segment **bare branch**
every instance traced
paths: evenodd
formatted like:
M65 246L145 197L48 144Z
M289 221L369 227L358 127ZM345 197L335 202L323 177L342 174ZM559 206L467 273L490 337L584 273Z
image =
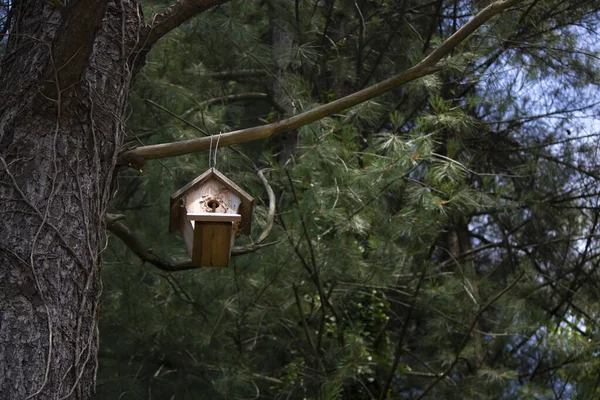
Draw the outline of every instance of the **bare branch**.
M278 244L284 240L279 240L274 242L264 243L273 228L276 209L276 198L274 192L269 183L263 174L264 170L257 169L256 172L266 191L269 199L269 208L266 220L265 228L259 237L252 245L246 246L237 246L232 249L232 256L235 256L257 251L262 248Z
M324 375L327 373L325 369L318 350L315 345L310 334L302 308L297 288L294 284L293 288L296 304L301 321L304 332L308 342L313 352L320 372Z
M197 268L189 262L178 264L174 264L159 257L150 249L144 246L140 240L122 223L118 222L125 216L106 213L105 219L106 225L108 230L122 241L126 245L143 261L151 264L164 271L179 271Z
M146 38L143 42L146 49L148 49L161 38L169 32L203 11L230 1L228 0L180 0L162 13L157 14L153 16L151 23L147 28Z
M428 270L425 267L419 278L414 292L412 301L404 319L402 330L397 340L395 352L390 372L381 390L379 398L381 400L386 397L394 376L396 376L396 371L398 367L401 356L403 353L404 340L406 335L410 319L412 314L415 309L417 298L423 281ZM443 377L437 379L441 380Z
M267 77L267 71L263 69L246 69L242 70L224 71L219 72L209 73L201 75L202 77L211 79L220 80L240 80L246 78L263 77Z
M240 130L222 134L220 138L220 145L225 146L268 138L275 134L289 132L316 121L343 111L385 93L406 83L434 73L444 68L438 63L458 45L465 40L478 28L494 16L503 12L512 6L525 0L502 0L493 3L480 12L451 36L440 46L416 65L393 77L330 103L325 104L287 119L267 125ZM118 164L125 165L133 159L142 160L171 157L210 149L210 138L198 138L189 140L139 147L120 154Z
M274 192L263 173L264 170L257 170L257 174L264 186L269 199L269 208L267 216L265 228L257 240L252 245L246 246L237 246L232 249L232 255L234 256L256 251L260 248L280 243L279 241L263 244L264 241L268 236L273 228L276 209L276 198Z

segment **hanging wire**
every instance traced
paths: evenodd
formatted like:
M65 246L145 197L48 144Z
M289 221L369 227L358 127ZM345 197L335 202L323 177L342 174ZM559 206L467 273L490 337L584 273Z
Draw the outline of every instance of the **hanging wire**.
M217 140L215 148L214 155L213 168L216 168L217 158L217 152L219 144L220 139L222 132L220 132L218 137ZM211 137L211 144L212 142L212 135ZM209 164L210 166L210 161Z
M208 164L209 168L211 167L212 153L212 148L213 136L211 133L210 139L209 156Z

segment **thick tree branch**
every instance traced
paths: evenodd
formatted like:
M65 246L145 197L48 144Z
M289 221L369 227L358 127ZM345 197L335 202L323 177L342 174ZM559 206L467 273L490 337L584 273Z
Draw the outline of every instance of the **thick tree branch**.
M284 120L272 124L240 130L222 134L220 138L220 145L225 146L268 138L275 134L289 132L316 121L343 111L385 93L406 83L441 70L443 66L437 64L458 45L465 40L478 28L494 16L503 12L512 6L520 3L525 0L502 0L493 3L480 12L451 36L440 46L416 65L393 77L347 96ZM133 160L137 164L132 166L139 168L144 160L150 159L171 157L209 149L210 145L210 138L199 138L182 141L138 147L120 154L118 164L125 165L131 164Z
M65 10L62 21L52 45L52 57L45 75L48 82L45 89L45 96L58 100L61 92L72 86L76 82L80 80L84 70L88 66L89 57L94 45L96 36L106 10L106 2L97 0L92 2L77 1L67 8L57 7Z
M110 214L106 214L105 219L106 225L108 230L117 237L139 257L142 261L147 262L162 270L169 271L179 271L197 268L189 262L177 264L172 263L159 257L150 249L144 246L142 242L122 223L119 221L125 217L120 215Z
M143 41L144 48L148 49L161 38L169 32L196 15L208 9L228 2L230 0L180 0L162 13L154 15L151 22L147 27L147 32Z

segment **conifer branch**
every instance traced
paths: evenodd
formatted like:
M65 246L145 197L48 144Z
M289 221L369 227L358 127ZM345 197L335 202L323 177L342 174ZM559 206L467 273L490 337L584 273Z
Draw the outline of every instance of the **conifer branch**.
M209 99L199 102L198 105L189 109L183 113L183 117L185 117L191 113L199 110L204 107L208 107L222 105L230 104L235 102L239 102L255 100L264 100L270 102L273 107L281 114L285 114L285 109L266 93L258 92L244 92L246 93L233 94Z
M445 41L436 49L416 65L393 77L330 103L325 104L292 117L278 122L265 125L222 134L220 138L220 146L227 146L256 140L265 139L275 134L289 132L316 121L343 111L390 91L402 85L422 77L430 75L443 69L439 62L445 57L449 55L452 50L465 40L477 29L492 17L505 11L509 8L525 0L501 0L493 3L481 11ZM172 157L210 149L210 138L197 138L189 140L138 147L124 152L119 155L119 165L126 165L135 159L139 164L148 159ZM216 3L220 3L220 0L214 0L209 3ZM142 165L132 165L139 169Z
M482 307L480 309L475 316L468 330L464 336L456 353L454 359L448 368L433 381L421 394L417 399L418 400L423 399L440 381L448 376L459 360L462 352L468 343L468 341L475 329L479 320L485 311L516 285L525 274L525 270L507 286L493 297Z
M310 334L302 308L296 285L293 285L293 290L295 298L296 306L298 310L300 317L303 329L308 342L314 354L320 372L324 375L326 374L326 371L320 356L319 352L314 343Z
M207 78L217 80L225 80L223 81L232 80L241 80L247 78L267 77L267 71L263 69L244 69L242 70L222 71L218 72L208 73L201 75L203 78Z

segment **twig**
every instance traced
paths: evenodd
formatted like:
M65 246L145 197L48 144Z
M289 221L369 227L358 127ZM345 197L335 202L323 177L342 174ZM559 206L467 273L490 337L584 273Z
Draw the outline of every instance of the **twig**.
M387 394L388 390L395 375L403 350L404 339L406 334L411 316L414 309L420 288L428 270L424 269L420 277L414 292L413 299L405 317L401 333L398 339L396 346L394 358L390 372L383 387L382 388L378 399L383 400Z
M151 100L147 99L144 99L144 101L153 106L160 109L165 112L195 129L206 136L210 136L210 133L209 133L196 125L192 123L175 113Z
M271 98L267 93L257 92L247 92L243 93L235 94L212 98L204 101L199 102L197 106L191 108L184 112L182 116L184 117L195 111L199 110L203 107L210 107L214 105L222 105L229 104L240 101L259 100L265 100L271 103L272 106L277 109L278 112L285 113L285 109Z
M326 372L321 359L317 348L316 348L311 336L305 319L300 300L298 294L297 287L293 284L293 289L297 308L300 316L302 325L306 336L310 346L314 353L320 371L324 376Z
M263 77L267 75L267 71L260 69L246 69L244 70L224 71L204 74L200 76L203 77L218 80L236 80L244 78L259 77Z

